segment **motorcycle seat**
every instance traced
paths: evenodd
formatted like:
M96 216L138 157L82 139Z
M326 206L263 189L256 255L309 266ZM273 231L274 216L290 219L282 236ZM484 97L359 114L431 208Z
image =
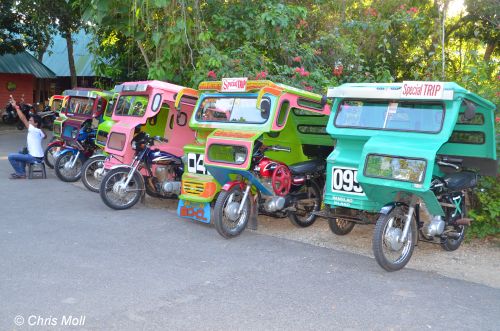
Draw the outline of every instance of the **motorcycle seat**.
M324 172L326 168L326 164L325 160L315 159L302 162L300 162L289 166L290 170L293 175L300 175L311 174L320 172Z
M477 186L477 175L475 172L467 171L463 171L461 172L448 174L442 179L445 183L447 188L451 190L460 190L470 188Z

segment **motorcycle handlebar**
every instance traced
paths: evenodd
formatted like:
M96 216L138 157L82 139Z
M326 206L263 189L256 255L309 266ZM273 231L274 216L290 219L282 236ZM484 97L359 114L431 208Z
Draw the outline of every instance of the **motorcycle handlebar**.
M456 170L460 170L460 166L459 166L455 164L442 161L437 161L437 164L443 166L451 167L455 169Z
M168 139L158 136L154 136L153 139L160 142L163 142L167 143L168 141Z
M269 150L278 151L291 152L291 148L289 147L277 145L273 145L268 147Z

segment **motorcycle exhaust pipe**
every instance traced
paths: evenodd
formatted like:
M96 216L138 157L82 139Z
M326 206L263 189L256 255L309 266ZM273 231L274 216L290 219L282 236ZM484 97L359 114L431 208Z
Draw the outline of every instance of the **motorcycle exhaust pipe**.
M462 218L457 220L454 222L458 225L461 225L470 226L472 219L468 218Z

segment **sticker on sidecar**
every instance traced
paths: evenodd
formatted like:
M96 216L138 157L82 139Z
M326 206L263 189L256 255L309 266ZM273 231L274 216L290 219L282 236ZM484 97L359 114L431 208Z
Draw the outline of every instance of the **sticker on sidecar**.
M356 179L358 170L354 168L348 168L332 167L332 191L337 192L363 196L365 195L362 188Z
M209 174L204 165L204 154L188 153L187 156L187 168L189 173L200 174Z
M183 200L179 200L177 212L178 216L185 218L189 218L205 223L210 223L210 203L205 203L195 202Z

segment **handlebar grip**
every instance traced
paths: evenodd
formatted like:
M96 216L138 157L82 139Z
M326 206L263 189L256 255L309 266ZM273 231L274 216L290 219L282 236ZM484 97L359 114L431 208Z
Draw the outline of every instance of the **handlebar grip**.
M275 151L278 151L291 152L291 148L289 147L277 145L276 145L271 148Z
M164 143L168 142L168 139L158 136L154 136L156 137L153 137L153 139L161 142L166 142Z

